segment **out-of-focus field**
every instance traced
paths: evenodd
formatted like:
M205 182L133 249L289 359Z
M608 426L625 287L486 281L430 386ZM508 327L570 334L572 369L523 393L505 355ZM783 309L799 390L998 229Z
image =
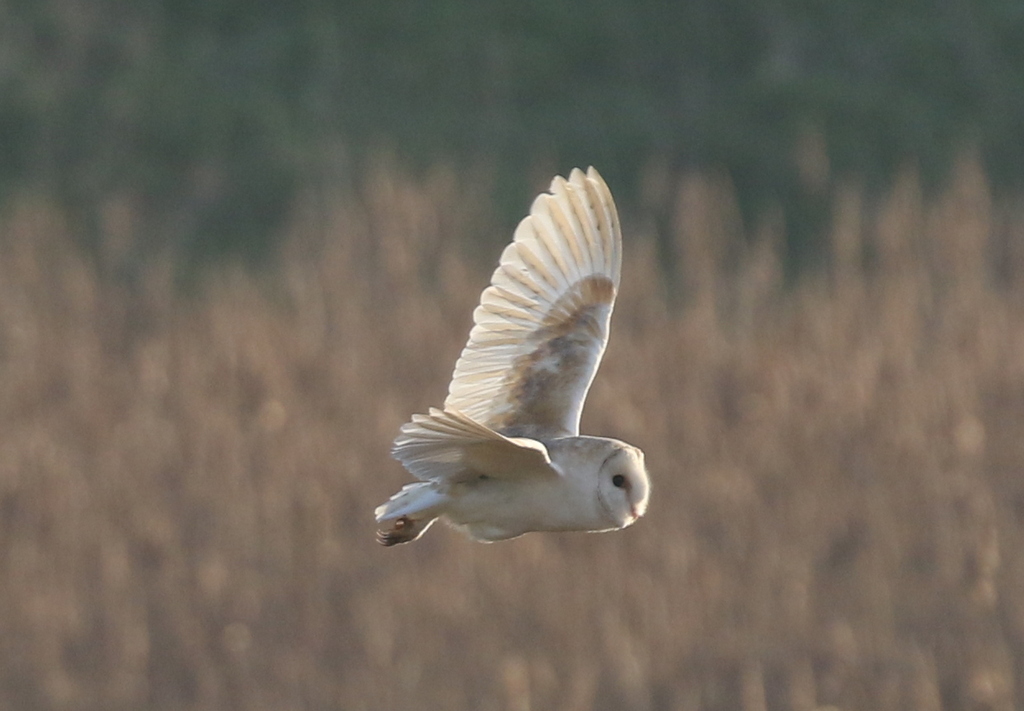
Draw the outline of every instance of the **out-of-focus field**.
M419 182L382 169L355 194L308 203L296 218L279 269L255 275L228 268L212 275L201 295L181 296L167 267L149 269L134 287L96 276L103 270L71 249L68 231L46 203L24 200L3 219L0 238L0 708L29 710L345 709L807 711L824 707L886 711L1012 709L1024 704L1024 212L994 205L981 173L967 160L946 194L928 204L911 176L871 206L851 190L837 209L830 264L790 286L782 284L778 225L743 240L728 188L699 178L680 184L668 281L643 219L627 215L625 278L608 351L584 414L584 432L620 437L645 449L654 487L650 513L632 528L615 534L533 535L482 546L438 525L416 544L385 550L374 542L373 508L409 478L388 455L389 442L409 414L439 405L500 243L486 261L465 248L475 193L443 170ZM105 225L113 264L132 228L130 211L112 201Z

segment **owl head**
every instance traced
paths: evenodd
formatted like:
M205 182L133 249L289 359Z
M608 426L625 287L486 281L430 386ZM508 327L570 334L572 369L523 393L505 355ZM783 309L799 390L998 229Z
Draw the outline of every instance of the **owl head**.
M616 528L623 528L632 524L646 512L650 486L643 453L640 449L614 439L609 453L599 467L597 479L597 496L601 508L611 524Z

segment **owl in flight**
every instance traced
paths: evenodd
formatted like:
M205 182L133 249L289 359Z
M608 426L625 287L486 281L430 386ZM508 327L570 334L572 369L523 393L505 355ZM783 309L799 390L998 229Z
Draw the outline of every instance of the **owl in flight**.
M415 540L439 517L481 542L501 541L534 531L604 531L625 528L645 513L650 485L642 450L616 439L578 435L582 407L604 351L621 269L621 230L612 195L597 171L591 167L586 174L575 168L567 181L559 175L533 203L529 216L521 221L476 309L469 340L457 362L444 408L413 416L395 439L391 454L420 481L407 485L375 511L380 544L390 546Z

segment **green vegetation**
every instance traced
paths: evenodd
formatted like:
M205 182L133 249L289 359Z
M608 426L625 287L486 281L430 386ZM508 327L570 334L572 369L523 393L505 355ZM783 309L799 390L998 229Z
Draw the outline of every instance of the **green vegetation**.
M88 244L103 239L102 204L113 196L130 201L139 213L139 260L169 247L189 261L228 251L257 257L278 241L281 227L303 190L352 180L382 148L421 168L440 162L485 169L507 215L515 215L537 186L524 179L541 165L545 175L575 164L598 164L614 186L638 186L651 166L674 175L693 167L725 174L735 186L748 221L772 205L783 205L789 221L790 256L810 256L820 247L837 181L853 179L879 189L905 163L918 166L927 183L938 183L955 154L966 145L978 148L997 187L1024 183L1024 5L1007 0L986 0L975 3L771 0L757 3L734 0L565 2L473 0L278 3L231 0L138 0L131 2L21 1L0 7L0 188L3 194L41 188L56 196ZM825 179L808 172L800 154L807 135L824 139ZM616 189L625 205L648 198L637 189Z

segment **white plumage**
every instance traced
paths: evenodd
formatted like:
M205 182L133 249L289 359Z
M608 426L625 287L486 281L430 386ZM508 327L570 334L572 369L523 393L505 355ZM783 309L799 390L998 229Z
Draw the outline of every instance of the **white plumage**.
M444 409L413 416L395 440L392 453L421 482L409 484L376 511L379 539L385 546L415 540L440 516L478 540L494 541L542 530L608 530L626 527L645 512L649 488L642 451L618 440L579 436L579 421L584 401L604 351L621 270L621 231L612 195L597 171L591 167L586 174L575 168L568 181L556 176L549 190L535 199L529 215L520 223L474 313L474 327L456 365Z

